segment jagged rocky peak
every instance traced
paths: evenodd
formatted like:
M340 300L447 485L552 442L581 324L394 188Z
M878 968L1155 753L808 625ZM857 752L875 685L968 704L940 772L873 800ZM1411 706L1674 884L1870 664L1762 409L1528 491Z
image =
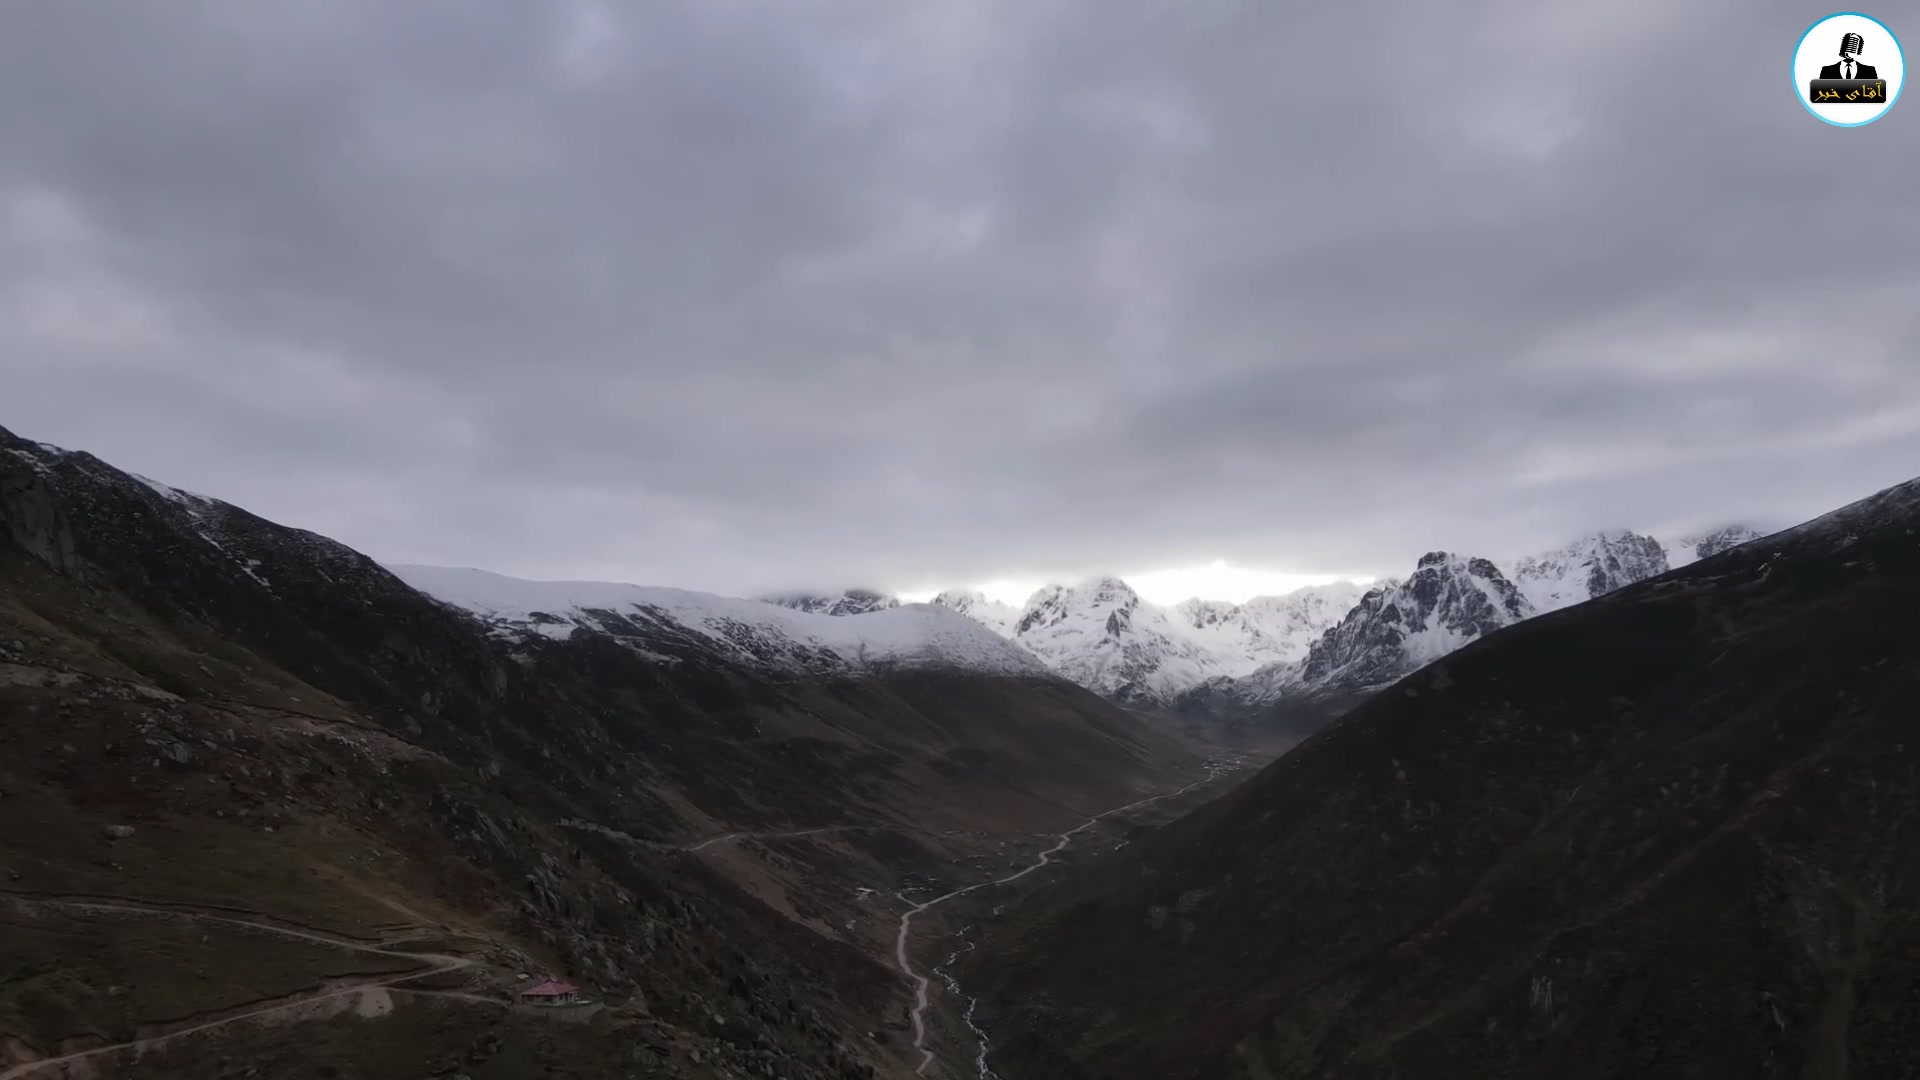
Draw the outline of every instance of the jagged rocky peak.
M1242 607L1231 602L1191 598L1175 604L1173 611L1183 622L1197 629L1216 627L1243 619Z
M1683 538L1668 547L1668 557L1671 565L1680 566L1702 559L1713 557L1731 549L1761 538L1768 534L1744 524L1733 524Z
M1079 586L1077 591L1091 603L1102 604L1139 606L1140 597L1130 585L1117 576L1103 575L1088 580Z
M1050 584L1038 590L1019 608L995 601L974 590L954 589L937 594L930 603L958 611L1027 647L1070 680L1130 702L1149 697L1163 704L1201 683L1249 674L1263 667L1303 657L1309 644L1350 609L1363 588L1349 581L1309 587L1281 596L1258 597L1245 604L1195 598L1166 607L1151 603L1117 575L1100 575L1075 584Z
M1050 584L1040 588L1031 595L1022 610L1015 627L1016 634L1024 634L1034 629L1063 621L1070 611L1067 601L1069 586L1057 584Z
M1015 627L1015 639L1071 681L1123 703L1164 702L1186 688L1223 673L1219 662L1163 609L1147 603L1123 580L1108 574L1073 585L1049 585L1032 594Z
M1415 603L1414 612L1421 620L1455 631L1478 636L1533 614L1524 596L1490 559L1435 552L1423 557L1415 571L1398 590Z
M953 589L941 592L931 599L930 604L950 609L970 617L1005 637L1013 637L1015 624L1021 613L1020 609L1006 603L994 600L978 590Z
M1141 606L1140 596L1119 577L1106 575L1089 579L1077 585L1052 584L1042 587L1029 598L1016 626L1016 634L1023 635L1040 628L1055 626L1071 621L1088 619L1104 623L1107 634L1118 635L1131 625L1135 613Z
M1499 568L1488 559L1435 551L1420 557L1414 573L1403 582L1387 582L1368 591L1347 617L1312 645L1293 680L1312 689L1357 689L1388 682L1479 637L1530 616L1535 609Z
M1585 601L1669 570L1668 550L1655 538L1624 530L1598 532L1550 552L1520 560L1515 566L1514 581L1538 611L1552 611Z
M939 593L931 599L931 603L965 613L992 602L982 591L967 589L949 589Z
M792 593L766 597L767 602L805 612L840 616L861 614L900 607L900 601L895 597L871 589L851 588L837 594Z

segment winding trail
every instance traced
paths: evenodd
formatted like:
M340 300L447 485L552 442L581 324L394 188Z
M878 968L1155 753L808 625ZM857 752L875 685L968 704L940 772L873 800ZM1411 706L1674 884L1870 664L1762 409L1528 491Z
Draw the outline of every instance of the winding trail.
M741 830L716 835L688 844L677 844L647 839L591 822L574 819L562 819L559 827L594 833L659 851L675 853L697 853L714 846L741 840L758 839L784 839L836 833L890 831L902 831L889 826L855 825L834 825L782 831L763 831Z
M913 919L928 909L980 890L1017 881L1047 866L1072 843L1075 837L1107 817L1184 794L1233 770L1238 763L1208 762L1205 776L1175 791L1145 798L1093 815L1074 828L1058 834L1055 844L1041 853L1036 861L1013 874L963 887L914 905L900 917L895 950L896 967L915 984L915 1002L911 1014L914 1037L913 1048L921 1053L921 1060L914 1074L922 1076L935 1059L935 1053L926 1046L926 1013L930 1005L931 980L914 969L908 952ZM986 1050L983 1044L980 1060L984 1066Z
M698 853L719 845L744 840L778 840L830 834L863 833L891 833L905 835L950 836L1024 836L1032 834L1021 830L933 830L893 824L841 824L775 831L743 830L722 833L691 843L681 844L647 839L589 821L567 818L557 822L563 828L593 833L659 851L671 853Z
M478 961L457 955L396 949L393 945L431 931L418 931L379 943L369 943L312 930L299 929L239 917L222 911L119 900L114 901L69 899L0 892L0 899L30 905L84 912L154 916L224 924L350 951L416 961L428 965L427 969L390 975L359 977L314 992L275 998L256 1007L239 1006L240 1011L159 1034L14 1065L0 1072L0 1080L13 1080L46 1070L125 1051L142 1051L173 1039L328 1000L391 986L404 993L504 1006L506 1002L455 991L401 989L397 984L475 966Z
M690 845L679 847L674 850L690 853L699 852L713 845L744 839L785 839L832 833L856 831L874 831L880 827L843 825L819 827L792 831L776 832L760 832L744 831L722 834Z

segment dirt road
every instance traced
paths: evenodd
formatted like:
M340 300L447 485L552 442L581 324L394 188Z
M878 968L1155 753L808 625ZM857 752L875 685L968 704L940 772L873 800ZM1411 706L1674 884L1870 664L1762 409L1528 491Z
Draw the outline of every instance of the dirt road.
M426 965L426 969L393 975L365 977L314 992L276 999L210 1020L152 1036L13 1065L0 1072L0 1080L12 1080L102 1056L147 1049L181 1037L378 988L395 987L407 993L505 1006L505 1002L453 991L417 991L398 988L397 984L474 966L474 960L456 955L398 949L394 945L420 934L421 930L385 943L368 943L312 930L294 928L245 918L223 911L116 900L65 899L1 893L0 898L30 905L72 911L174 918L236 926L293 939L373 955L413 960Z

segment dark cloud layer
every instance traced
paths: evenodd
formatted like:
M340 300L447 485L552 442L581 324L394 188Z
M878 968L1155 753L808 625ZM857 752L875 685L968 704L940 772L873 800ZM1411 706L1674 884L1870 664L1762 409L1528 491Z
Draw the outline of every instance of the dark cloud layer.
M1820 125L1797 104L1786 72L1808 11L1784 0L1668 4L1135 2L1128 0L501 2L154 3L18 5L0 38L0 423L336 536L388 560L478 565L534 576L609 576L728 590L860 580L891 586L1213 560L1307 572L1393 572L1431 546L1507 554L1605 526L1671 527L1809 515L1920 471L1920 103L1856 131Z

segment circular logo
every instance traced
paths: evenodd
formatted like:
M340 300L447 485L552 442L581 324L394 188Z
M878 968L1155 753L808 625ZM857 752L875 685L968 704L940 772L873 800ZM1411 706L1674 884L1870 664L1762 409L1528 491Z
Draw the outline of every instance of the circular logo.
M1833 14L1813 24L1800 39L1794 55L1793 76L1796 93L1809 112L1826 123L1843 127L1858 127L1872 122L1884 114L1898 97L1904 78L1904 55L1894 34L1878 20L1856 12Z

